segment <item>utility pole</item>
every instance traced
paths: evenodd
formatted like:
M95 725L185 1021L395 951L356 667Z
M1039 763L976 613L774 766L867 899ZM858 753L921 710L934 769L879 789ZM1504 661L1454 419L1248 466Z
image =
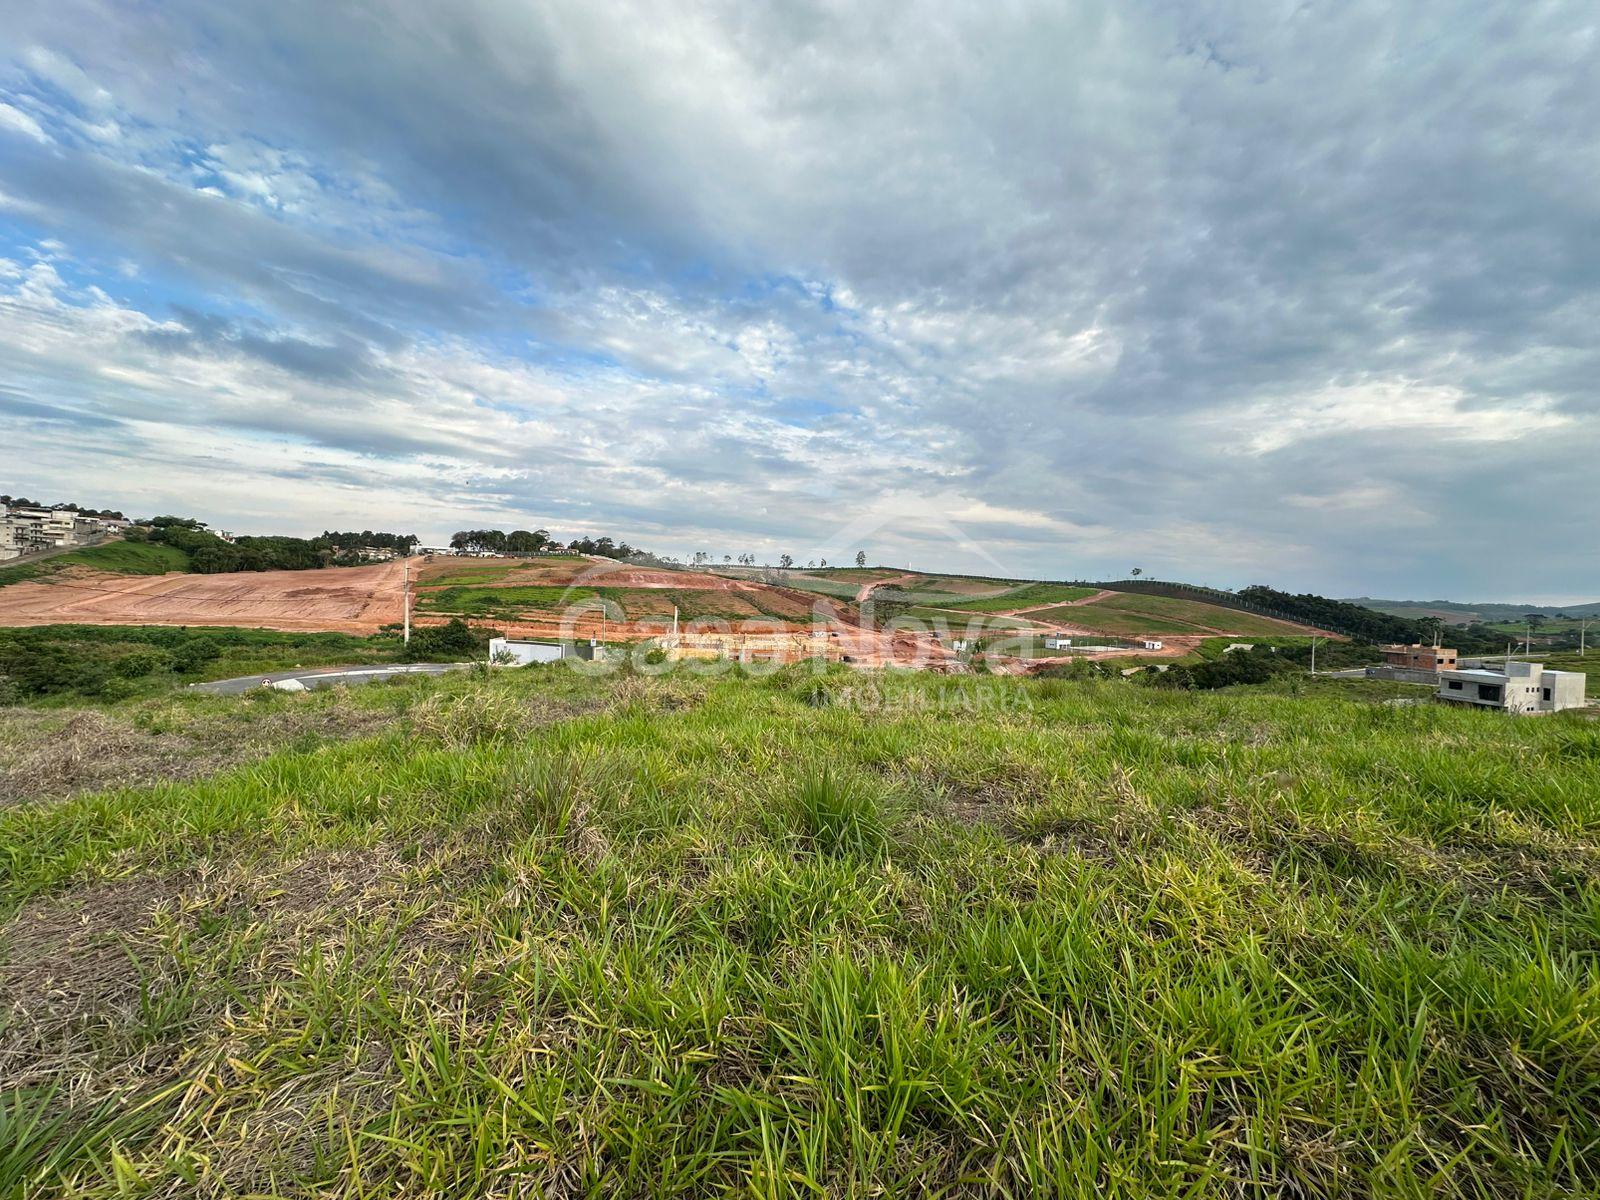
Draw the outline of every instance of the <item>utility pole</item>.
M1586 633L1587 625L1590 623L1588 619L1580 619L1580 646L1579 657L1585 657L1586 653Z
M410 570L409 561L403 563L403 624L404 630L403 639L405 644L409 644L411 634L409 578Z
M1316 650L1317 638L1313 636L1310 642L1311 661L1310 670L1311 675L1315 678L1316 672Z

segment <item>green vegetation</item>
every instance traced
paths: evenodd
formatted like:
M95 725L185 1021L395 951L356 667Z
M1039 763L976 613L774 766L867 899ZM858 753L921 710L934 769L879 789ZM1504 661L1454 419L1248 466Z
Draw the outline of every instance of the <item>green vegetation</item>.
M859 589L859 584L844 579L825 577L803 571L788 571L782 575L782 586L793 589L848 600L853 598ZM737 572L723 572L731 577L743 579L760 579L760 572L741 571Z
M1431 627L1423 621L1394 616L1359 605L1335 600L1309 593L1291 594L1260 585L1243 588L1236 594L1239 598L1282 613L1316 627L1340 633L1371 643L1410 643L1431 639Z
M381 724L353 742L319 737L222 773L0 809L4 1097L0 1181L15 1195L478 1195L1547 1196L1600 1190L1600 727L1576 715L1521 722L1437 705L1395 709L1321 693L1171 692L1119 684L851 675L591 680L556 666L310 696L163 701L151 729L186 729L244 710L263 722L361 709Z
M600 590L587 587L546 586L532 585L486 586L458 585L419 592L417 603L419 610L475 616L510 616L523 609L560 610L570 605L592 601L600 597Z
M188 571L188 556L176 548L158 544L120 541L113 541L99 545L73 550L38 560L0 568L0 586L32 579L43 579L72 567L81 567L122 574L151 575Z
M45 698L72 699L91 697L114 700L158 694L187 683L290 668L394 661L402 643L392 635L361 637L336 633L289 633L237 628L54 625L0 630L0 704Z
M521 585L487 586L459 585L421 591L417 606L424 611L511 620L522 610L537 610L547 614L557 613L572 605L605 602L608 612L629 620L669 617L675 605L682 620L723 618L733 620L763 617L782 619L793 612L792 605L761 591L732 591L721 589L682 589Z
M1035 583L1009 590L997 596L975 599L961 599L957 602L940 606L958 611L992 613L1079 600L1095 594L1096 588L1050 583Z
M487 658L488 643L494 634L493 630L473 628L460 618L454 618L440 625L414 628L409 642L403 643L398 652L400 660L412 662L456 662Z
M230 542L207 530L201 522L187 518L163 516L153 518L148 527L137 526L127 532L129 542L146 541L180 551L187 558L189 571L204 574L275 570L305 570L333 566L357 566L364 562L355 551L357 544L400 550L416 544L416 536L372 532L350 533L327 532L314 539L282 536L240 536Z

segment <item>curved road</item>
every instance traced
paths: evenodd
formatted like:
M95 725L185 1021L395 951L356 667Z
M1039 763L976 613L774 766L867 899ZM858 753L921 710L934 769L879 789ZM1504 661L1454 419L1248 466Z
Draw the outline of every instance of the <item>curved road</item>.
M344 684L362 684L413 674L438 675L467 667L467 663L417 663L411 664L311 668L252 675L189 685L189 689L209 694L238 695L263 686L294 680L307 689Z

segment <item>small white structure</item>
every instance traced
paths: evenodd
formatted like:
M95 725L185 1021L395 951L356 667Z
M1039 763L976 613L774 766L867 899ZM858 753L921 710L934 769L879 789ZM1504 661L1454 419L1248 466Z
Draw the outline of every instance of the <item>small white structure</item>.
M1140 648L1147 650L1159 650L1163 649L1163 642L1155 639L1143 639L1139 642Z
M1436 697L1438 701L1492 708L1519 714L1544 713L1585 706L1586 700L1586 674L1578 672L1549 670L1539 663L1509 660L1499 669L1465 669L1440 671Z
M489 657L492 664L521 665L559 661L567 656L567 646L558 642L511 640L501 637L491 638L489 645Z
M1051 635L1044 638L1044 647L1049 650L1063 650L1072 648L1073 638L1062 635Z

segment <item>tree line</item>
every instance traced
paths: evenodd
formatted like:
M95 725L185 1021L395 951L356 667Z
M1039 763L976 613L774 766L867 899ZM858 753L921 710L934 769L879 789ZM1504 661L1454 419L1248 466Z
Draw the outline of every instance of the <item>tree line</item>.
M1291 594L1262 585L1254 585L1237 591L1237 596L1302 622L1345 635L1360 643L1376 644L1395 643L1399 644L1430 643L1442 637L1454 648L1469 653L1490 653L1503 648L1504 636L1479 623L1466 627L1452 627L1446 636L1444 622L1438 617L1408 619L1354 604L1309 593Z
M31 500L25 497L0 494L0 505L19 508L41 508L72 512L83 518L118 519L126 519L120 510L87 508L72 502L51 504Z
M450 539L451 548L468 552L518 554L563 550L623 560L638 558L654 558L648 552L607 536L597 538L577 537L563 545L545 529L504 531L495 529L459 530Z
M190 571L204 574L276 570L308 570L331 566L354 566L364 561L357 552L359 546L386 548L405 554L418 540L416 535L364 531L360 534L327 532L313 539L284 536L239 536L231 542L206 529L198 520L174 516L160 516L127 531L127 540L165 544L183 552L188 558Z

